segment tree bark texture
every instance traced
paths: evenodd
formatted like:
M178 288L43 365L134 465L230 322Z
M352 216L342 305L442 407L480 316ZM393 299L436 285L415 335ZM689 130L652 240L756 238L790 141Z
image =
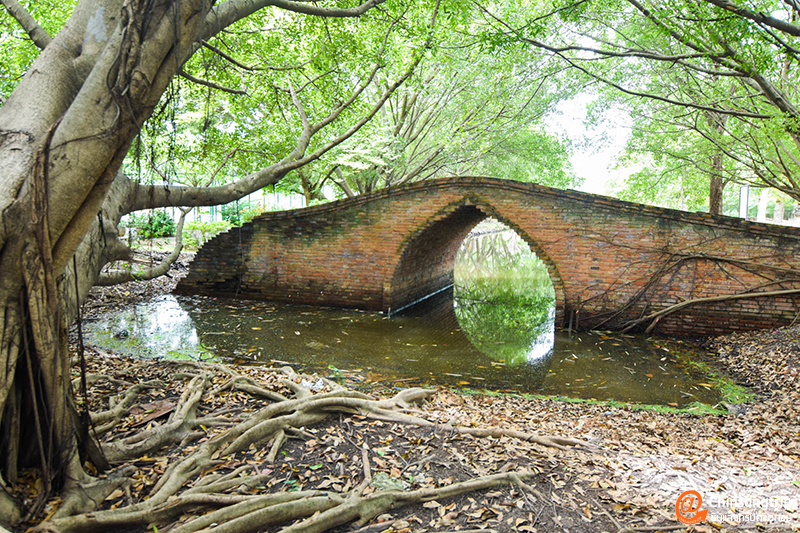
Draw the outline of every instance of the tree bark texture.
M0 403L4 466L1 482L15 479L17 470L28 465L42 468L45 489L55 489L82 478L70 412L69 359L67 343L67 308L62 297L68 266L94 224L96 237L101 235L99 214L131 142L200 33L208 5L201 1L161 2L96 0L79 2L64 29L50 41L0 111L0 205ZM13 518L17 514L4 491L0 491L0 514ZM94 251L84 244L85 261Z

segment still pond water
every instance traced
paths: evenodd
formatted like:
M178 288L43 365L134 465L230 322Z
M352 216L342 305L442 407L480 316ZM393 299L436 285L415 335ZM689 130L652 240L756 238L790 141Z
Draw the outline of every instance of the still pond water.
M679 406L700 402L713 406L720 398L709 382L672 343L642 337L591 332L572 333L554 331L553 289L544 267L511 232L494 233L466 240L456 263L456 287L390 318L378 313L262 302L167 295L117 311L84 324L87 341L101 348L131 355L183 357L243 364L290 364L296 369L344 379L351 383L382 383L388 385L437 385Z

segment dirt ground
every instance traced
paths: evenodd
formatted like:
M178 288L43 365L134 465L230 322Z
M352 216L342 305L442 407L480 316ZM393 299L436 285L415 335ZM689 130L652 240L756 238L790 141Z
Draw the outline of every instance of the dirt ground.
M800 328L739 334L707 340L706 345L738 382L751 388L756 398L748 404L732 406L729 415L669 413L600 404L574 403L514 396L464 395L442 388L416 412L436 426L425 428L376 420L360 415L338 416L306 430L305 437L289 439L273 463L264 459L269 449L251 449L216 467L223 470L247 465L270 478L262 487L246 489L269 492L320 489L346 492L370 476L370 491L438 487L484 475L524 468L536 472L525 487L505 486L403 508L379 517L358 531L410 533L481 530L502 532L743 531L800 530L800 418L798 414L800 359ZM163 385L144 391L122 424L103 437L106 442L124 438L142 428L162 423L187 386L181 362L131 360L88 350L89 373L113 378L93 382L89 398L94 409L108 409L108 399L133 383L156 379ZM134 460L136 482L128 492L118 491L102 502L102 508L114 508L144 499L165 468L192 447L177 446ZM505 436L480 438L454 432L454 427L497 427L529 433L577 438L586 444L564 451ZM158 287L119 287L94 292L86 309L125 304L135 298L169 290L170 280ZM676 518L676 500L689 489L699 492L709 516L694 526L685 525ZM235 414L258 408L257 401L244 394L232 391L208 400L205 411L217 411L222 403ZM277 369L253 366L236 368L265 386L279 389ZM388 397L398 391L367 383L367 391L376 397ZM161 533L177 527L180 522L156 526ZM33 497L33 484L20 497ZM304 377L313 384L317 376Z
M442 389L421 408L425 418L438 424L432 429L384 422L357 416L333 419L308 430L314 438L290 439L274 463L263 462L268 449L252 449L223 468L235 469L239 464L252 463L273 478L261 491L330 489L346 492L362 481L365 474L362 450L367 450L371 477L391 486L409 489L444 485L487 474L532 467L538 475L527 483L537 492L527 492L515 487L495 489L409 508L381 518L385 525L375 524L374 531L418 532L481 529L528 532L547 531L585 532L620 531L626 528L643 531L760 531L800 526L797 515L800 443L795 394L775 390L762 394L739 415L699 416L506 396L461 395ZM146 364L105 355L89 356L90 372L112 376L120 383L157 379L165 385L142 396L128 420L105 440L121 439L147 424L159 423L158 411L174 407L186 383L179 371L182 363L152 362ZM451 429L456 425L469 427L492 426L540 434L575 437L588 443L584 449L559 451L507 437L479 438L457 434ZM133 500L144 497L167 465L184 451L178 448L137 460ZM731 515L717 521L707 520L691 528L681 526L675 515L675 499L686 490L698 490L712 515ZM225 406L243 412L256 408L248 396L232 394L224 398ZM276 383L275 372L264 367L238 369L266 384ZM92 396L101 403L111 394L111 383L100 381ZM104 502L107 506L122 505L128 496L121 494ZM395 391L377 389L372 393L386 397ZM744 525L738 524L736 515L745 515ZM765 515L748 521L750 513Z

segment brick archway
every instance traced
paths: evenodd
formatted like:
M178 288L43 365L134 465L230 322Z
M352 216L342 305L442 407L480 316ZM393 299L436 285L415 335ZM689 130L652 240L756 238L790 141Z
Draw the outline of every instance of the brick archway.
M517 234L546 266L555 293L556 321L561 324L564 314L564 296L563 285L557 267L533 237L505 217L492 206L484 203L480 205L474 196L468 195L443 209L404 240L395 269L384 288L383 307L390 315L433 295L438 291L454 285L453 267L458 250L470 231L483 220L491 217L502 223Z
M595 195L497 179L460 177L428 181L299 210L265 214L208 242L198 253L188 275L175 292L239 297L367 309L390 312L452 283L452 266L456 251L471 227L490 215L515 230L547 266L557 299L557 327L578 311L582 328L620 329L630 321L687 300L702 300L658 320L656 332L679 334L719 334L735 330L787 325L800 313L800 303L793 294L768 295L724 301L720 298L744 292L763 293L783 289L800 289L800 233L798 229L646 206Z

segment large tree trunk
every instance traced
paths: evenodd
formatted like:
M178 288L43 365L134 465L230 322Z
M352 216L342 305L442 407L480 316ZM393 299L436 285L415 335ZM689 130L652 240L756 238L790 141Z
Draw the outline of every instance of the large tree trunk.
M296 93L290 88L302 127L296 146L277 162L229 184L216 187L139 186L118 171L132 141L176 73L204 39L273 2L266 0L227 0L216 3L206 0L79 0L71 18L55 38L49 39L30 17L16 17L43 50L11 96L0 107L0 257L0 456L6 458L0 465L0 526L10 526L19 514L5 489L7 481L15 482L20 466L39 466L46 486L41 501L57 486L83 481L75 437L76 414L70 385L67 328L104 264L124 257L128 251L117 239L116 227L122 216L137 210L165 206L218 205L242 198L312 161L354 134L376 114L392 93L410 77L423 56L419 53L392 83L385 83L381 97L353 124L306 155L312 137L337 120L342 111L362 97L376 81L384 59L376 60L372 72L353 90L351 96L316 123L310 122ZM281 9L326 17L357 17L384 0L368 0L352 8L322 7L303 2L281 2ZM432 35L437 12L434 8L428 40Z
M80 470L77 466L70 421L67 410L69 375L65 316L60 301L60 288L53 270L53 258L46 228L47 208L35 201L28 214L34 217L17 220L10 241L3 247L0 268L4 274L0 298L2 325L0 336L3 365L0 371L0 402L4 405L2 423L2 456L6 458L2 474L11 482L15 482L19 468L37 464L42 468L45 493L49 492L53 482L64 482L63 473L75 478ZM4 492L0 492L0 516L17 516ZM34 171L35 194L26 196L43 197L41 172Z
M20 467L37 466L42 469L45 489L53 489L82 477L70 408L71 396L66 328L69 311L62 296L68 268L97 216L138 127L147 117L197 35L202 17L194 16L206 7L201 0L177 2L147 2L112 0L91 0L78 3L66 27L52 40L0 110L0 166L5 170L0 178L0 408L2 415L2 481L14 481ZM17 515L5 491L0 490L0 514L6 522ZM180 28L184 35L176 35L174 29Z
M724 176L725 166L725 155L722 149L717 146L710 158L709 187L709 213L715 215L723 215L723 194L726 183ZM706 111L705 115L707 122L714 132L722 138L725 132L725 126L728 120L728 116L723 114L710 112Z

